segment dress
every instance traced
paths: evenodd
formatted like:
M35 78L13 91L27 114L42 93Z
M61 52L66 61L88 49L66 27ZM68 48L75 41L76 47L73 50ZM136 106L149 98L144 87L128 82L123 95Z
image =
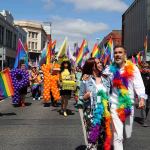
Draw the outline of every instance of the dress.
M71 94L72 90L70 89L63 89L63 81L71 81L72 79L72 78L68 69L64 69L64 70L61 74L62 87L60 93L61 96L66 95L71 96Z

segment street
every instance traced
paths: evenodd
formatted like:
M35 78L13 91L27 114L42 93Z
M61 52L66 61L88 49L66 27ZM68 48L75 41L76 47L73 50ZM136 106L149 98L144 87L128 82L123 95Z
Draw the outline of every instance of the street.
M60 107L43 107L42 101L33 101L28 93L26 100L26 104L27 106L23 108L19 107L13 107L11 104L11 99L9 98L4 100L0 102L0 150L84 150L85 146L82 127L80 117L77 109L75 109L73 105L74 101L70 99L68 108L69 110L69 114L66 118L59 114ZM125 150L150 150L149 142L150 136L149 127L147 128L141 127L141 125L135 121L134 124L133 137L129 140L125 141ZM138 110L135 116L136 116L135 120L139 120L140 115Z

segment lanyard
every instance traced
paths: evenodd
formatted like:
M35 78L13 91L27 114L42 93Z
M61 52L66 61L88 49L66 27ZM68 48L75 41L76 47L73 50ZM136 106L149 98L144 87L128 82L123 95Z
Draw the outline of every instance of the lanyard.
M93 99L92 92L90 96L91 100L91 110L93 115L93 109L92 109L94 105L94 100ZM99 96L95 96L97 97L96 100L96 104L99 103L101 103L101 97ZM97 92L100 90L100 88L99 90L94 80L91 78L92 81L97 90ZM96 107L96 106L95 105L95 107Z

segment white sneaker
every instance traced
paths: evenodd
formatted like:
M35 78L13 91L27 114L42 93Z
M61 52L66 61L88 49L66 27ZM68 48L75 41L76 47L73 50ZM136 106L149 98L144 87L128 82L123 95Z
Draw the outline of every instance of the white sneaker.
M38 97L38 100L40 100L40 97Z
M67 117L67 114L64 110L64 116Z
M34 101L37 99L33 98L33 102Z

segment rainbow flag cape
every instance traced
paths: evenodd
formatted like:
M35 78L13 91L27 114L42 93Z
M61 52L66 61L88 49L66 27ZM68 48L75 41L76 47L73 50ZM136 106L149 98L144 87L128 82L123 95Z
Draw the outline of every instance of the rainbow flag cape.
M17 68L19 65L19 61L23 59L25 62L26 67L28 68L28 55L26 49L25 49L23 44L20 38L18 41L17 50L17 52L15 61L14 68Z
M79 50L78 54L76 58L76 64L77 64L81 65L83 56L86 52L87 54L88 48L87 41L85 40L84 39Z
M1 72L0 73L0 99L8 97L14 95L14 91L12 83L12 79L11 78L9 69L6 69Z
M98 44L96 42L95 44L92 51L92 57L99 58L100 58L100 52L98 46Z

